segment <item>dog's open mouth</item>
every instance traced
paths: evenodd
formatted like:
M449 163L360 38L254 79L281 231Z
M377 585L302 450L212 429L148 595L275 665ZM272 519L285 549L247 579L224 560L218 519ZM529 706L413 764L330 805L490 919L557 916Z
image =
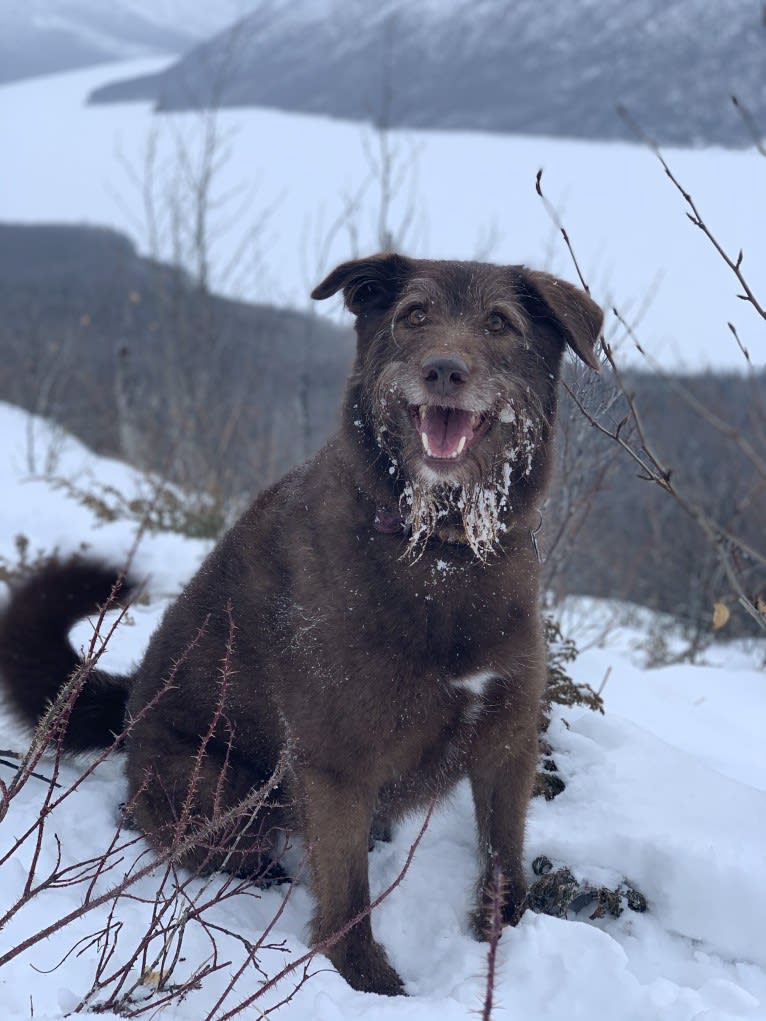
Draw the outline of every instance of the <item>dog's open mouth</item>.
M478 439L485 434L491 424L487 415L458 408L424 404L419 406L414 405L409 408L413 423L419 434L425 455L436 460L454 461L462 457Z

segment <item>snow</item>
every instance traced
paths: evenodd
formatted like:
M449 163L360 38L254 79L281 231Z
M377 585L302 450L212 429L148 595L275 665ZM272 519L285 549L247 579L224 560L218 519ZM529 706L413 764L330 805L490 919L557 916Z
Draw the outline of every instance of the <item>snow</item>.
M762 324L749 306L737 298L739 285L698 229L689 222L683 201L645 146L450 132L391 132L392 177L404 176L387 217L402 249L412 255L455 258L487 257L499 262L524 262L576 281L575 271L562 239L535 192L535 173L543 167L542 187L563 220L594 295L608 310L616 305L654 360L675 369L744 368L742 355L726 324L731 320L757 365L763 364ZM368 127L317 117L250 108L220 111L218 118L220 168L214 184L210 252L212 285L238 297L306 308L308 292L337 261L377 250L381 183L372 166L381 158L380 141ZM143 60L4 85L0 90L0 118L4 142L3 186L0 190L0 218L8 220L84 222L112 225L132 235L142 251L170 258L176 238L163 216L173 195L184 222L194 221L190 192L180 173L178 141L199 169L204 138L203 118L195 113L153 116L149 102L87 107L88 92L109 81L160 69L164 62ZM763 157L753 148L734 152L715 149L666 152L670 164L719 239L733 256L744 250L743 269L756 289L766 267L766 198ZM161 222L153 241L144 211L141 189L149 177ZM620 344L624 359L639 359L611 311L607 319L607 336ZM146 157L153 143L158 147L154 172L146 175Z
M646 895L649 911L588 921L589 908L565 920L528 912L517 929L504 931L498 953L494 1021L557 1021L606 1017L613 1021L727 1021L766 1018L766 945L763 941L766 787L762 742L766 714L762 643L716 645L700 665L678 663L651 670L645 666L654 618L639 609L576 599L564 609L563 620L583 649L571 669L574 680L604 686L605 716L576 708L554 715L549 735L566 790L551 803L538 798L531 804L525 860L544 854L582 880L613 886L625 880ZM285 1019L464 1021L482 1009L487 949L471 939L467 921L477 869L470 791L462 785L431 821L403 881L373 914L375 931L405 981L409 998L393 1000L352 991L322 958L312 962L312 975L289 1002L268 1015ZM97 457L72 439L12 407L0 404L0 477L5 498L0 506L0 564L15 561L14 535L26 534L31 550L72 551L85 539L94 553L124 559L137 538L135 521L102 522L65 492L31 472L49 454L56 474L75 479L81 489L108 483L129 495L145 495L153 483L118 462ZM75 1009L93 981L98 949L70 951L106 923L108 903L37 943L0 969L0 1003L7 1021L56 1021ZM126 668L138 659L164 605L199 563L209 544L168 534L144 533L137 547L135 573L149 576L149 603L132 609L132 624L119 628L103 662L110 669ZM75 863L107 846L125 790L122 761L114 755L53 813L42 855L42 867L55 863L55 831L64 864ZM311 901L306 885L296 883L259 959L262 974L247 968L216 1017L257 992L263 980L305 951ZM3 929L0 954L81 905L82 887L58 886L34 896ZM286 887L233 896L210 908L208 919L252 942L279 909ZM231 963L156 1016L174 1021L196 1021L207 1016L245 954L235 935L218 935L222 959ZM146 875L117 909L118 959L129 952L147 928L159 878ZM423 820L414 817L369 855L374 894L396 879ZM0 825L0 855L38 814L47 785L30 780ZM24 887L31 850L26 847L2 867L1 915ZM211 945L199 927L188 926L177 974L187 976L208 959ZM17 724L0 709L0 749L22 751L26 738ZM253 1005L265 1013L291 992L295 979L287 977ZM149 860L141 841L117 868L118 878L136 861ZM84 769L84 760L64 764L60 782L72 783ZM89 641L90 625L84 622L73 635L76 646ZM191 893L223 883L223 879L193 881ZM84 1010L79 1017L115 1019L118 1015ZM156 994L146 985L140 991L148 1007ZM96 891L107 891L114 877L104 875ZM13 771L0 764L0 778L8 783Z
M124 28L124 18L130 15L158 28L181 30L186 34L203 38L223 29L238 19L248 14L257 6L258 0L220 0L214 5L201 4L196 0L113 0L105 18L103 0L25 0L25 4L4 4L0 10L0 28L7 39L12 39L19 30L44 27L58 27L82 39L90 39L96 25L114 26L113 35L103 35L112 53L124 53L130 49L129 43L119 37L119 30Z

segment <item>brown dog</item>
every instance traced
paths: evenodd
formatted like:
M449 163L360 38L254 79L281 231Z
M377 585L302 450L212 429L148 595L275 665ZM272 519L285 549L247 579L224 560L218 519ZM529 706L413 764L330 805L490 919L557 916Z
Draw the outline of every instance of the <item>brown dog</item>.
M483 871L473 924L478 937L484 934L488 885L497 866L502 874L503 920L514 925L524 908L523 832L536 761L539 701L544 682L544 650L538 613L538 563L530 536L548 480L559 368L566 345L593 369L602 313L584 292L543 272L474 263L422 261L386 254L339 265L314 291L313 298L326 299L341 289L355 319L359 345L339 431L316 456L261 495L215 549L165 616L133 678L93 674L72 715L67 739L73 748L102 744L129 719L128 768L136 822L161 847L179 827L218 817L267 781L287 747L287 777L259 818L262 835L277 827L297 827L308 844L317 907L312 937L321 943L359 914L362 919L326 953L354 988L396 995L403 985L371 933L367 863L368 837L468 776L473 790ZM14 595L0 628L0 667L15 703L30 717L38 714L74 661L65 630L109 591L110 573L93 565L69 563L36 576ZM236 840L228 857L203 842L184 859L192 865L254 871L263 867L262 848L247 853ZM221 658L232 634L225 704L219 711ZM46 649L45 671L37 664L39 649Z

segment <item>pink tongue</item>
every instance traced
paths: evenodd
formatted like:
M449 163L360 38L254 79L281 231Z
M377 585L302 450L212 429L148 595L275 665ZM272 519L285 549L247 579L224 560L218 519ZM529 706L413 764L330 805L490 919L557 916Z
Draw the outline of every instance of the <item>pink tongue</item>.
M466 445L473 438L473 431L470 425L470 413L463 410L442 408L429 406L421 420L421 427L427 434L431 451L434 456L441 457L449 457L456 453L462 436L466 438Z

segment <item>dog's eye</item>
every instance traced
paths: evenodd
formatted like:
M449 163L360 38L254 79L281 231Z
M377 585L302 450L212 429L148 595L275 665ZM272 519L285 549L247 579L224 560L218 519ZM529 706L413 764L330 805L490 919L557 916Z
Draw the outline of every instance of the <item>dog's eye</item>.
M499 333L508 328L508 323L499 313L491 313L487 318L485 322L485 333Z
M409 311L406 317L408 323L413 326L420 326L425 322L427 315L425 311L422 307L418 306Z

